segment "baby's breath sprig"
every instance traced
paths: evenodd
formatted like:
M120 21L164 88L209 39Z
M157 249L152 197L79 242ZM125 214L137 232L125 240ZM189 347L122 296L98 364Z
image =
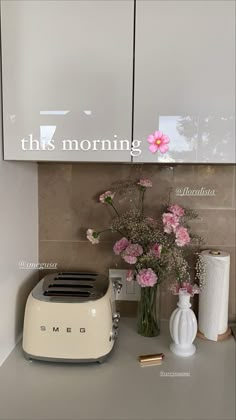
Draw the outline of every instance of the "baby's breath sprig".
M206 280L206 265L205 261L203 257L200 253L196 253L197 257L197 259L195 267L196 273L195 277L199 287L201 289L205 286Z

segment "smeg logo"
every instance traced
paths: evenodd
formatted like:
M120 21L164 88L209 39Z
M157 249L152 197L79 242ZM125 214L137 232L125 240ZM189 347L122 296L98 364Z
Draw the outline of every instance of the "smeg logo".
M54 333L58 333L62 332L71 333L73 332L71 327L64 327L64 328L57 326L48 327L44 325L41 325L40 327L40 331L42 332L46 332L46 331ZM86 331L87 330L83 327L81 328L79 328L79 333L85 333Z

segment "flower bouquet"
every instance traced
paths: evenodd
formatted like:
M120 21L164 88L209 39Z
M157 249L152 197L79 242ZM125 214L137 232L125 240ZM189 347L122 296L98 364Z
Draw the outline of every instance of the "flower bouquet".
M98 244L100 240L100 236L106 232L109 231L119 234L121 238L114 243L113 252L132 267L127 272L127 281L136 280L141 288L141 297L139 305L138 322L138 332L145 336L155 336L159 334L159 326L157 300L159 293L159 286L160 282L174 274L177 284L184 282L190 287L191 285L190 274L190 268L184 253L185 249L190 245L199 244L199 239L190 234L190 229L188 225L188 220L197 216L193 211L183 208L176 204L172 205L169 204L164 208L161 216L156 218L150 217L145 214L144 204L146 191L151 189L152 185L152 181L145 179L141 179L134 186L138 191L138 200L132 204L131 208L123 213L120 213L115 203L115 192L108 191L99 196L99 201L102 203L112 207L115 216L107 230L101 231L90 229L87 230L87 239L93 244Z

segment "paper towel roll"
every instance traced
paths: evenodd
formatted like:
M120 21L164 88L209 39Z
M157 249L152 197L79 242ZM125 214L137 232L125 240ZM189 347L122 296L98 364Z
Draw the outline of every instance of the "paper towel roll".
M229 288L230 255L226 252L222 252L218 255L211 254L210 250L201 251L201 254L206 264L206 282L199 296L199 314L198 323L200 332L204 334L206 338L216 341L218 334L223 334L227 331L228 325L228 310Z

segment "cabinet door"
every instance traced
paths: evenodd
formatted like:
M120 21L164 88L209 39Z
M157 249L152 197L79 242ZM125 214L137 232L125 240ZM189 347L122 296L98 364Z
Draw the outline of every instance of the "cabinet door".
M105 1L96 0L64 1L2 1L2 45L5 160L88 161L131 161L129 149L131 138L132 101L133 28L133 0L122 0ZM119 140L126 140L130 143L123 142Z
M234 82L235 50L235 16L234 9L236 4L232 1L193 1L178 0L170 1L159 1L138 0L136 4L135 93L134 124L134 138L142 141L141 154L134 160L140 162L203 162L230 163L235 161L234 116L235 90ZM158 151L154 153L150 152L147 137L159 129L170 138L169 151L162 154Z

